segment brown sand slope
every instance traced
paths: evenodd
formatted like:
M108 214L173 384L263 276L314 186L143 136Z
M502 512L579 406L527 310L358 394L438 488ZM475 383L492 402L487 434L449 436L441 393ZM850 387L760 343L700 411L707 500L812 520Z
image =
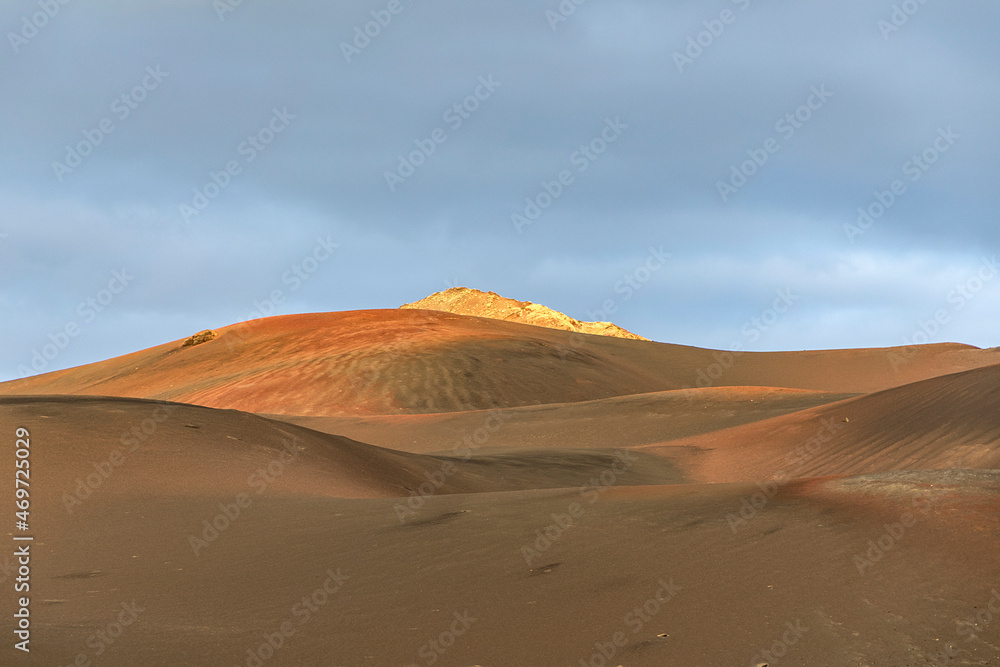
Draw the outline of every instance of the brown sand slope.
M74 516L39 515L33 565L32 664L69 665L81 655L96 665L339 665L344 667L394 665L625 665L629 667L794 665L815 667L997 665L1000 655L1000 481L995 473L923 473L893 477L819 481L785 487L749 520L733 529L728 518L756 488L750 485L609 488L593 502L574 490L429 497L416 523L400 524L391 499L347 500L266 493L196 555L188 541L193 528L227 496L140 493L128 498L95 497ZM9 641L0 648L3 664L18 664ZM0 612L11 618L12 595L0 597ZM942 662L946 650L959 657Z
M486 319L419 310L375 310L276 317L218 329L216 339L187 347L177 341L99 363L0 384L0 394L91 394L151 398L263 413L311 415L432 413L571 402L699 386L773 386L846 393L867 393L943 374L1000 362L1000 349L983 350L949 343L912 348L912 357L904 359L899 349L875 349L734 354L675 345L588 335Z
M29 426L36 445L32 460L45 488L39 497L40 511L72 514L93 496L180 495L190 497L245 494L255 497L261 494L348 498L407 497L414 493L439 494L581 486L622 458L613 449L549 452L520 451L504 455L479 456L472 450L456 451L442 458L394 451L241 412L146 400L80 396L0 397L0 415L4 423ZM631 484L674 483L685 481L668 460L642 452L624 457Z
M904 469L1000 468L1000 364L939 377L758 422L645 448L681 461L691 478L707 482L720 482L820 476L834 474L857 474Z
M656 392L569 403L558 403L481 411L456 412L422 415L388 415L315 417L273 414L275 419L401 451L428 453L473 447L483 451L498 448L581 448L634 447L700 434L769 418L837 401L854 395L805 390L761 387L715 387L702 389Z
M145 400L80 396L0 397L0 411L6 424L29 425L35 441L33 464L50 493L41 496L38 503L55 503L51 508L42 505L38 510L69 513L95 494L132 496L141 494L199 496L255 494L269 488L272 492L355 498L406 495L406 487L418 484L422 471L433 469L435 461L388 450L235 411ZM67 496L76 496L82 503L66 502Z
M917 471L806 480L761 488L752 483L650 485L655 481L685 482L665 459L631 453L617 459L600 450L541 449L475 456L448 473L440 491L417 498L410 492L451 459L394 452L245 413L131 399L53 396L0 398L0 422L32 431L32 664L275 665L557 665L821 666L1000 665L1000 472L964 470ZM927 434L934 423L943 429L923 449L936 450L945 437L995 438L997 367L988 367L794 412L699 438L719 437L754 428L789 420L789 431L813 424L821 411L851 416L844 428L872 420L864 438L827 443L828 462L801 472L854 464L878 469L888 446L876 436L889 427ZM699 399L714 419L744 418L753 412L735 390L705 390ZM760 466L788 451L779 438L772 442L734 441L727 454ZM752 389L746 395L767 401L765 413L819 397ZM646 395L616 405L682 414L673 397ZM110 471L70 513L63 502L77 481ZM561 407L599 420L611 412L603 402ZM280 462L259 494L249 476ZM0 580L13 578L12 556L0 556ZM13 447L0 449L0 468L14 470ZM291 435L300 454L293 462L279 452ZM17 664L10 641L0 648L0 663ZM0 505L13 506L13 484L0 489ZM0 597L0 613L13 617L14 597ZM560 428L550 415L537 421L550 431ZM250 496L236 514L237 493ZM127 438L143 434L134 450Z

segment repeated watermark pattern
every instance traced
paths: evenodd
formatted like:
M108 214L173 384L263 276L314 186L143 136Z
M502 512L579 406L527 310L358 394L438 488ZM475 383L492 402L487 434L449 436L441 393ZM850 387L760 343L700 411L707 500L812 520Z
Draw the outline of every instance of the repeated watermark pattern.
M741 15L728 8L722 10L716 18L708 19L701 22L704 29L692 36L688 36L686 45L683 49L674 51L672 57L679 73L683 74L686 67L694 64L723 34L729 26L734 24ZM752 0L731 0L732 4L736 5L740 12L745 12L750 6Z
M567 191L575 182L574 169L577 174L584 172L607 151L610 146L618 140L629 126L618 115L613 119L606 117L604 126L598 134L588 142L579 146L569 157L571 169L562 169L551 181L541 180L539 191L533 196L529 196L524 199L525 205L520 211L510 214L511 221L518 234L523 233L525 227L536 222L547 209Z
M348 65L373 43L393 21L395 17L401 14L412 0L406 0L406 4L401 0L390 0L384 8L370 11L371 19L355 26L350 41L341 41L339 47Z
M77 318L68 320L54 332L47 333L48 341L37 347L32 349L30 363L17 366L21 378L44 372L70 345L72 341L83 332L86 326L94 322L131 284L135 278L125 267L118 271L113 271L111 278L105 286L78 304L75 310Z
M873 227L876 221L882 217L908 190L908 184L902 179L894 179L885 190L874 190L873 195L874 199L866 206L858 207L855 223L844 223L843 229L849 241L854 244L856 238L863 235ZM961 136L950 127L939 128L937 136L927 148L905 161L901 167L901 172L912 183L919 181L938 161L942 155L950 150Z
M657 582L659 586L650 597L624 614L622 624L634 635L638 635L645 626L653 620L666 604L673 600L683 588L674 583L674 579L661 577ZM582 667L604 667L613 663L608 662L620 654L621 650L628 645L629 635L623 630L618 630L613 633L608 641L598 641L594 643L594 649L588 658L581 658L578 664Z
M69 4L72 0L38 0L37 4L40 10L31 14L22 17L20 29L16 32L12 31L8 32L8 40L15 54L19 53L22 47L26 45L40 33L56 16L60 14L63 8Z
M619 478L632 468L637 458L635 454L627 450L619 450L614 453L615 461L609 468L601 472L599 476L590 479L588 483L579 489L580 497L586 500L586 505L577 501L569 503L565 513L550 513L552 522L546 526L535 531L535 540L521 546L520 553L529 567L546 552L569 530L576 526L588 507L597 502L611 486L618 484Z
M395 192L397 187L413 176L450 137L447 131L442 127L436 127L426 138L413 140L414 149L404 154L399 154L396 168L392 171L384 171L384 177L390 192ZM490 99L503 83L493 79L493 74L478 77L478 83L472 93L447 108L442 114L442 119L452 132L456 131L480 108L482 103Z
M274 108L268 122L256 132L247 136L236 148L236 152L239 157L229 160L219 171L209 171L208 179L202 186L194 188L191 200L178 205L178 210L185 223L189 223L208 208L231 184L234 178L243 173L244 167L250 164L274 142L277 136L284 132L296 116L288 111L287 106L280 109Z
M461 612L456 611L452 615L452 620L447 628L421 646L417 651L417 657L421 660L423 665L429 666L435 664L469 629L478 619L466 610ZM406 667L420 667L421 663L412 662Z
M902 339L903 348L888 348L886 355L893 370L898 371L900 367L913 359L917 355L916 345L931 343L950 322L954 316L963 309L983 290L987 283L993 280L1000 272L1000 265L995 254L992 258L983 258L976 273L956 284L946 297L946 306L935 309L933 313L925 319L919 318L912 333Z
M608 298L601 302L601 307L593 310L587 310L587 317L593 321L605 321L610 316L617 312L621 304L629 301L649 282L653 275L664 267L667 261L672 255L664 251L664 246L657 247L649 246L646 259L630 271L623 275L621 279L615 282L612 290L621 297L616 297Z
M763 141L760 147L747 149L746 153L748 158L738 165L734 164L730 166L730 175L727 181L717 180L716 188L723 203L725 203L768 163L771 157L781 149L782 145L780 140L772 136ZM786 113L775 122L774 127L784 141L788 141L813 118L814 113L820 110L833 95L824 85L812 87L804 103L791 112Z
M95 127L82 130L83 139L75 144L66 146L63 161L53 161L52 166L54 174L60 182L77 168L81 166L86 158L93 154L96 148L104 142L105 138L116 130L115 118L119 122L124 122L149 97L150 93L158 89L169 74L161 70L160 65L146 67L145 74L139 83L129 90L117 97L110 105L110 110L115 117L106 117L99 121Z
M876 25L882 35L884 40L888 41L893 34L897 32L908 23L911 18L918 13L922 6L926 4L928 0L904 0L901 3L892 5L892 11L887 19L879 19Z

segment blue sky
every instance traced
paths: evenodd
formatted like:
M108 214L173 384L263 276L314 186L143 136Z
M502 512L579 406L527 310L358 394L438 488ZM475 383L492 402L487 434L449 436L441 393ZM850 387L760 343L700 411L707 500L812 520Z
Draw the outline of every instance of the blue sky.
M654 340L710 347L768 350L899 345L910 340L1000 346L998 179L1000 79L999 9L995 2L675 2L542 0L499 2L189 0L6 1L1 9L0 183L0 380L96 361L264 314L395 307L457 284L547 305L581 319L607 319Z

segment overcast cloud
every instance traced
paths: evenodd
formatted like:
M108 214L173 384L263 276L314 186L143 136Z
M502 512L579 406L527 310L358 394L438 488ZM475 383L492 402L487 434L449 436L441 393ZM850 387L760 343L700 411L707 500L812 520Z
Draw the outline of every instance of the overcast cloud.
M745 0L703 2L527 0L508 2L201 0L6 0L0 9L0 124L0 304L3 314L0 379L20 377L25 369L48 371L119 355L246 319L280 295L273 314L399 306L455 284L544 304L581 319L605 318L655 340L716 348L789 349L899 345L942 310L947 317L926 340L1000 346L996 315L1000 310L997 157L1000 153L1000 7L994 2L768 2ZM752 323L783 296L786 311L763 328Z

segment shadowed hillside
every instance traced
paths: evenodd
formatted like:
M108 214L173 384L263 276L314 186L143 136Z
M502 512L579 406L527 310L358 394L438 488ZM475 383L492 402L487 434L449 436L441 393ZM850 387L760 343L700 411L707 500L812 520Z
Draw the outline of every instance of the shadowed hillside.
M643 449L684 460L689 474L702 482L724 482L761 479L809 477L900 470L953 469L1000 469L1000 364L969 371L942 376L761 421L647 447Z

